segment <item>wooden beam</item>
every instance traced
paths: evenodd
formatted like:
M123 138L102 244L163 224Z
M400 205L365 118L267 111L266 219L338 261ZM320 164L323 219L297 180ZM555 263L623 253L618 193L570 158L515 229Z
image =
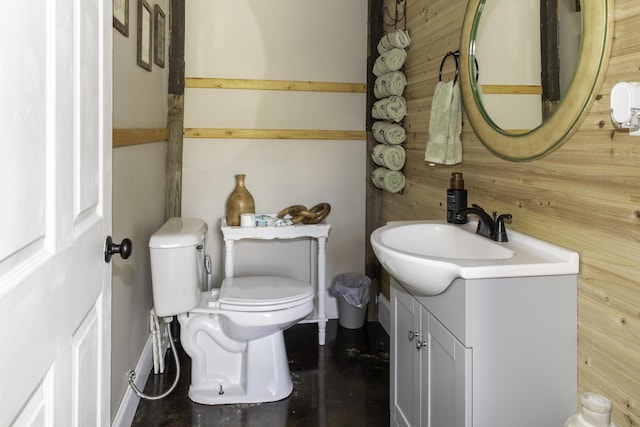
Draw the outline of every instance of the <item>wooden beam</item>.
M383 224L382 215L382 192L374 186L370 178L371 174L376 167L370 159L370 154L377 143L373 137L372 132L367 132L366 167L366 175L362 178L366 181L365 232L366 237L365 252L365 273L372 281L371 297L369 303L368 320L374 320L378 318L377 294L382 293L390 300L389 286L383 288L382 268L374 253L368 238L374 230ZM367 111L371 111L372 106L376 101L373 88L376 77L372 72L375 61L379 55L377 51L377 45L384 32L383 15L384 0L368 0L368 20L369 24L367 66L367 77L369 90L367 94ZM371 115L367 113L367 130L370 130L374 120Z
M366 93L366 83L360 83L322 82L281 80L232 79L219 78L185 78L185 86L188 88L231 89L260 90L295 91L328 92L361 93Z
M482 95L491 94L518 94L541 95L542 93L542 87L538 85L481 85Z
M541 82L543 90L543 95L542 99L543 103L542 115L543 119L549 117L561 100L560 79L559 37L559 31L558 0L542 0L540 3L540 32L541 54Z
M282 139L315 140L366 140L366 131L328 130L278 129L250 129L210 128L184 128L184 137L191 138L233 139Z
M165 128L156 128L152 129L112 129L112 147L120 147L154 142L165 141L169 139L169 129Z
M185 65L184 56L185 34L185 5L183 0L170 0L170 9L169 81L168 92L168 110L167 123L170 135L167 147L166 164L165 219L175 216L181 216L182 181L183 143L184 109L184 83Z

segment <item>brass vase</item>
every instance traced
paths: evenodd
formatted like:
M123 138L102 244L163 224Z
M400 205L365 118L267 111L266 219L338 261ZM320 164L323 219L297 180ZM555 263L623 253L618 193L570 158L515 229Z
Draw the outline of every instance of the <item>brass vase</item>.
M236 181L236 185L226 202L226 220L228 225L233 226L240 226L240 218L242 213L255 213L255 205L254 200L251 194L247 189L245 185L245 174L239 174L235 175Z

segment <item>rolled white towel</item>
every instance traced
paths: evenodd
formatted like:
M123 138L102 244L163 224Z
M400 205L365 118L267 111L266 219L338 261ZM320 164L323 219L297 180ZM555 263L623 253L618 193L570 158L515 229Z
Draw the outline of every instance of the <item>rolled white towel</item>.
M398 124L391 123L383 121L375 121L372 126L373 137L379 142L385 144L395 145L403 143L406 139L406 133L404 128Z
M379 166L383 166L390 170L395 171L401 170L405 163L406 155L405 149L401 146L395 145L377 144L372 151L372 160Z
M399 30L392 32L388 33L381 38L377 46L378 53L381 54L385 52L394 48L401 48L403 49L409 46L411 42L408 32L404 30Z
M381 54L376 60L373 67L373 74L377 77L381 76L389 72L400 70L406 61L407 53L405 49L398 48L394 48Z
M374 94L376 98L380 99L394 95L398 96L402 95L407 84L406 78L403 72L399 71L394 71L379 77L375 80L374 87Z
M379 167L373 171L371 175L371 179L374 185L378 188L388 191L392 193L396 193L400 191L404 188L405 184L405 178L402 172L396 171L392 171L383 167Z
M381 120L391 120L399 123L407 114L406 108L407 109L405 97L399 96L390 96L390 97L382 99L374 103L372 110L372 117Z

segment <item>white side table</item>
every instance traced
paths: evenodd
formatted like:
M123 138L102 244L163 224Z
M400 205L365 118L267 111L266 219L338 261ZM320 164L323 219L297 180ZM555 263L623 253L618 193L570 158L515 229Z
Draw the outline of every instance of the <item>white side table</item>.
M310 261L311 267L311 283L316 289L316 297L314 311L306 318L299 323L318 323L318 341L320 345L325 345L327 317L325 305L326 283L326 244L331 226L325 223L319 224L299 224L278 227L272 226L248 227L228 226L224 217L222 217L221 227L225 248L225 278L234 277L235 265L234 245L235 241L245 239L262 240L307 238L315 239L316 245L311 245Z

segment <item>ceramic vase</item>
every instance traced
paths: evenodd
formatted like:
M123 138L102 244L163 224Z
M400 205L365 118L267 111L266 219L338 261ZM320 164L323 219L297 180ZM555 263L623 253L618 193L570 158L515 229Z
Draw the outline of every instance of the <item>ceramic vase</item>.
M245 185L245 179L246 175L242 174L235 175L236 181L236 185L226 202L226 220L228 225L233 226L241 226L240 218L242 213L255 213L255 205L254 200L251 194L247 189Z

